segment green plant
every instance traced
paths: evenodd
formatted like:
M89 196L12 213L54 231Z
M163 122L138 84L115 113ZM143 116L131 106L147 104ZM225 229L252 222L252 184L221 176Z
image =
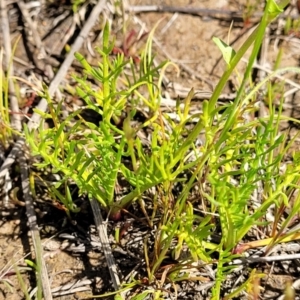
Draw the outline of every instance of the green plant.
M289 218L281 223L281 229L277 230L284 210L290 203L292 195L299 187L299 153L294 153L294 165L282 173L280 167L293 142L286 143L286 136L280 133L279 124L285 118L282 114L283 98L277 111L272 101L279 88L268 82L278 73L290 71L299 73L299 69L288 68L283 70L277 70L253 87L250 77L266 28L286 6L288 1L277 2L269 0L260 24L237 52L219 39L214 39L224 55L227 66L209 101L204 101L201 113L191 115L192 89L182 105L176 105L177 121L160 111L161 80L166 64L155 67L151 50L153 31L150 35L138 71L130 58L127 62L121 53L112 60L110 56L113 46L109 39L109 27L105 26L102 49L97 49L102 58L98 67L92 67L79 52L75 56L84 68L84 77L74 77L78 83L76 94L84 100L87 108L101 115L102 119L98 125L87 121L81 116L82 109L71 114L64 120L60 120L61 104L55 107L45 89L44 97L48 99L50 113L42 114L44 120L51 118L55 124L53 128L45 129L42 123L37 133L26 130L26 136L34 154L43 157L40 167L51 165L54 172L62 173L63 177L53 191L70 211L76 211L67 185L71 181L75 182L81 193L97 199L113 219L119 219L123 210L134 201L141 200L147 190L155 188L156 194L153 198L153 214L148 218L150 226L154 221L155 217L159 216L153 251L148 253L148 240L144 241L145 257L149 284L160 280L161 289L165 280L173 282L189 279L188 269L195 260L202 266L213 263L216 267L216 282L212 290L212 299L220 299L222 295L222 282L234 267L227 264L243 252L240 243L250 231L261 226L270 227L271 246L289 237L284 232L299 209L299 196ZM234 101L221 107L216 106L222 90L241 59L253 45L248 65ZM263 86L269 87L265 96L269 111L269 116L249 120L257 109L257 96ZM227 295L226 300L235 297L243 290L249 290L261 275L253 272L245 283ZM115 189L120 178L130 186L130 191L119 200L115 200ZM149 144L144 143L139 134L144 127L152 130ZM168 255L179 261L165 270L161 267ZM198 215L193 204L195 197L202 200L203 213ZM276 209L274 223L266 218L267 210L274 205ZM147 119L133 126L135 117L142 111L146 112ZM124 288L129 290L142 284L134 279ZM220 227L219 242L208 240ZM197 146L197 139L202 131L205 137L201 145ZM182 188L175 197L172 189L180 183ZM218 259L213 259L212 253L218 252ZM89 83L90 77L96 82L96 86ZM187 129L187 124L195 124L192 129ZM188 248L186 258L183 254L184 248ZM160 289L155 295L160 298ZM141 208L146 212L141 201ZM146 296L147 291L140 294Z
M43 115L44 120L51 118L54 122L54 127L46 130L42 124L39 131L38 144L36 134L27 132L27 137L34 153L42 156L44 161L38 165L42 167L50 165L54 168L54 172L60 172L65 175L62 180L56 185L56 189L71 179L77 184L81 192L97 199L110 211L113 218L120 213L120 209L126 206L141 195L144 191L166 180L166 175L163 169L154 169L159 160L158 153L164 151L168 146L166 141L162 148L158 146L159 141L153 139L151 147L153 151L151 156L146 155L141 142L136 136L138 130L154 122L159 115L160 77L157 84L153 81L158 75L157 71L165 66L152 67L151 46L147 46L148 51L142 60L141 73L136 75L131 61L125 62L123 55L119 55L110 62L109 57L114 45L109 42L109 32L107 23L103 38L103 48L98 50L102 57L102 62L98 68L92 68L78 52L76 57L85 69L86 78L75 77L78 83L77 94L85 100L87 108L95 111L103 117L99 125L87 122L80 116L80 111L75 112L62 122L58 119L62 106L54 107L48 95L43 95L49 100L49 113ZM148 107L152 116L149 120L135 129L130 127L130 121L137 112L137 103L142 101ZM129 184L134 187L133 191L124 197L117 203L115 202L114 191L120 173L125 177ZM133 74L131 79L127 78L122 79L123 71L126 65L131 66ZM87 81L89 75L99 82L100 87L96 92ZM146 87L149 95L148 100L138 92L138 87ZM122 157L130 157L132 161L132 167L128 169L122 161ZM69 210L75 209L72 203L64 203ZM127 110L128 116L122 121L122 112ZM74 124L70 125L75 116L80 120ZM124 89L118 90L118 85L122 85ZM160 128L156 127L154 132L158 133ZM138 168L138 160L141 164ZM130 106L134 107L129 110Z
M24 298L27 300L31 299L31 298L28 292L28 287L24 280L24 279L21 274L28 271L29 270L31 270L31 268L24 266L18 265L19 261L15 262L13 258L6 263L6 265L1 268L0 273L0 282L6 287L9 292L10 293L14 293L15 286L14 285L9 278L12 274L16 274L19 284L19 285L24 295ZM37 299L41 299L41 294L40 297L38 295Z
M10 134L9 117L8 99L7 94L8 96L8 85L4 77L4 73L1 67L0 78L0 92L1 90L0 99L0 103L1 121L0 126L1 124L0 132L1 144L6 148L8 144L7 138ZM3 51L1 51L0 54L0 61L2 67L3 65Z
M299 179L298 172L299 165L297 161L287 173L280 175L280 166L286 153L290 147L291 143L283 150L286 139L284 135L279 133L279 124L284 118L281 114L282 102L278 112L274 111L272 87L269 90L268 101L270 116L249 122L244 116L255 110L255 95L263 85L275 75L275 72L260 83L246 96L245 88L266 27L269 23L281 10L274 2L268 1L262 21L256 30L237 52L230 50L228 45L222 44L221 50L227 51L224 55L227 65L227 69L215 89L210 101L203 103L203 113L195 128L201 125L205 133L205 141L198 159L197 167L182 193L178 199L174 211L162 229L160 244L160 249L170 249L172 238L177 237L178 243L175 249L175 258L181 250L183 242L188 245L193 235L186 229L182 232L180 223L183 217L185 222L189 206L187 200L194 182L198 178L199 182L204 182L210 186L209 192L202 188L201 197L210 201L210 213L218 213L222 234L221 244L215 245L205 243L205 233L209 235L209 228L205 225L197 239L199 244L197 248L189 247L192 257L196 257L202 261L211 261L209 249L217 250L219 255L216 284L213 289L213 299L220 299L223 278L232 268L225 265L234 258L235 247L254 226L265 226L269 223L264 219L269 207L274 204L278 207L282 204L286 190L293 190L298 188L297 183ZM234 102L226 107L225 111L220 115L215 104L224 85L238 62L253 42L254 44L248 66ZM249 201L258 192L262 198L258 199L259 207L253 211L253 207ZM208 221L204 219L200 224L194 221L190 226L194 232ZM294 71L299 73L298 69L289 68L278 72ZM291 219L282 224L282 232ZM280 231L273 240L279 242ZM265 189L259 189L259 183L263 183ZM285 197L284 207L288 207L288 201ZM164 256L168 250L164 250L159 253ZM278 185L273 185L274 179ZM157 260L157 266L162 262Z
M300 21L297 19L293 19L290 17L288 17L285 24L284 29L284 34L287 35L293 35L297 37L299 37L300 25Z
M2 69L5 64L3 60L3 51L1 48L0 55L0 143L3 148L7 150L11 144L13 140L13 136L18 134L11 125L11 114L19 113L17 112L11 111L10 107L9 98L9 83L13 79L6 75L11 73L10 71L12 64L13 55L16 49L18 43L18 39L14 46L12 53L12 57L11 57L5 70ZM19 87L15 84L16 92L17 93ZM20 99L20 97L17 98Z
M86 1L84 0L73 0L71 1L72 5L72 9L74 13L77 13L78 12L78 8L83 5Z

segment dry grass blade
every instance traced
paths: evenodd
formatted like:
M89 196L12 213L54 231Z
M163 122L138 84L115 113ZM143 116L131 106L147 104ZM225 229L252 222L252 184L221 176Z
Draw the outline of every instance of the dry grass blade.
M48 300L52 299L51 289L46 266L45 262L43 259L43 253L39 231L37 223L37 220L34 209L32 195L31 197L29 186L29 179L28 168L24 154L24 149L22 152L22 147L20 147L20 152L18 156L20 166L21 174L22 186L23 194L25 199L26 211L33 244L36 257L36 262L39 269L37 275L42 286L43 293L44 295L44 299Z
M19 113L19 109L18 100L16 96L14 85L11 77L14 73L13 66L10 62L11 57L12 59L12 54L10 40L11 42L9 24L7 12L6 3L4 0L1 0L0 4L1 12L1 21L3 36L4 46L5 52L6 64L5 68L7 72L7 76L8 80L10 97L10 103L11 111L15 113L11 117L12 123L12 127L18 131L22 130L21 120L21 116Z

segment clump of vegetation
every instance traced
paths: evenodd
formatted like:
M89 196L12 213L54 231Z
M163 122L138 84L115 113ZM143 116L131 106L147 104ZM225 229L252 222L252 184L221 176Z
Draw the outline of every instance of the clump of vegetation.
M297 216L300 206L298 189L300 162L298 151L292 152L292 164L282 170L283 161L292 147L294 139L288 142L286 136L280 132L280 122L287 119L282 114L283 97L278 108L273 105L274 87L270 80L277 74L288 71L299 72L296 68L278 70L249 90L250 77L266 28L282 11L288 1L278 4L274 1L268 1L261 22L257 28L237 51L219 39L215 38L226 62L226 69L214 91L211 99L203 101L201 113L193 114L191 107L192 89L182 105L176 104L176 121L161 110L161 86L164 70L171 65L168 61L156 67L153 62L152 45L153 32L149 34L148 41L137 68L133 60L120 53L111 57L114 45L110 40L109 24L105 25L102 47L97 50L101 57L98 67L92 67L80 53L75 56L84 69L83 77L73 76L77 83L76 95L84 100L85 106L61 119L62 103L55 106L46 89L41 96L48 100L49 113L41 113L43 120L38 130L33 132L26 129L26 137L33 155L42 157L42 161L36 165L41 168L51 165L52 171L63 176L51 189L52 195L61 201L70 217L70 212L78 212L69 187L70 182L75 183L80 193L99 201L112 220L121 220L124 209L128 209L133 202L138 202L149 223L157 228L153 248L149 254L146 238L144 244L147 279L134 279L123 288L129 290L141 286L146 286L141 294L131 299L143 299L150 293L154 294L153 298L158 299L163 296L163 284L166 280L172 283L185 280L195 280L192 275L193 269L212 265L216 267L215 282L211 290L211 299L221 299L222 282L235 268L231 261L243 254L246 249L266 245L270 248L277 243L299 238L295 233L285 233L292 219ZM217 101L225 85L239 62L252 46L251 54L234 102L221 106L217 106ZM252 294L262 275L253 269L248 279L224 298L231 300L245 290ZM270 112L267 117L252 118L257 110L257 94L262 92ZM270 239L259 241L255 244L244 239L257 227L264 227ZM101 117L101 121L96 124L83 119L82 112L88 108ZM128 192L118 199L115 192L120 180L128 186ZM151 210L144 205L143 196L153 189ZM164 269L163 262L170 255L174 263ZM267 219L267 214L271 206L274 210L274 220ZM290 215L282 221L282 214L290 206ZM50 128L44 126L49 118L53 121L54 126ZM162 288L146 289L159 281ZM148 140L142 134L145 129L151 132ZM201 202L201 212L193 204ZM199 145L199 137L201 133L205 136ZM90 79L97 84L92 86ZM267 86L266 92L260 89Z

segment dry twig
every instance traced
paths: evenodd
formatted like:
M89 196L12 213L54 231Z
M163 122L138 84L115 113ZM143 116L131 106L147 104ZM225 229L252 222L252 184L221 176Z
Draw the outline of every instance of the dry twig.
M206 16L207 17L225 20L232 21L234 18L237 22L238 20L243 21L244 19L244 15L242 11L237 11L222 9L212 9L197 7L175 6L153 5L147 5L133 6L127 5L125 11L133 13L147 13L151 12L166 13L177 13L188 14L202 17ZM255 12L250 16L256 20L251 20L252 22L258 20L264 14L261 12ZM298 19L300 15L296 14L290 14L289 17L293 19ZM284 18L284 16L279 16L279 18Z
M125 8L129 12L138 13L157 12L180 13L201 16L207 16L212 17L221 16L229 18L238 18L243 19L243 13L239 11L226 10L222 9L211 9L196 7L174 6L152 5L146 5L142 6L129 6ZM261 17L263 13L259 12L253 13L253 17Z
M91 199L90 201L94 217L95 223L99 236L99 237L101 244L103 250L107 261L109 270L113 284L114 290L118 290L120 286L120 280L118 274L117 268L112 252L108 238L107 233L107 229L105 224L103 221L100 209L100 205L98 201L95 199Z

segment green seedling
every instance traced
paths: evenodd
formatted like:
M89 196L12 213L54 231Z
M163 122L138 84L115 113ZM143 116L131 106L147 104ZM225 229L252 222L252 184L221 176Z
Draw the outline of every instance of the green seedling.
M226 63L229 68L231 63L231 62L236 54L235 50L230 46L228 45L224 42L218 38L217 37L213 37L213 40L216 45L217 45L221 52Z

